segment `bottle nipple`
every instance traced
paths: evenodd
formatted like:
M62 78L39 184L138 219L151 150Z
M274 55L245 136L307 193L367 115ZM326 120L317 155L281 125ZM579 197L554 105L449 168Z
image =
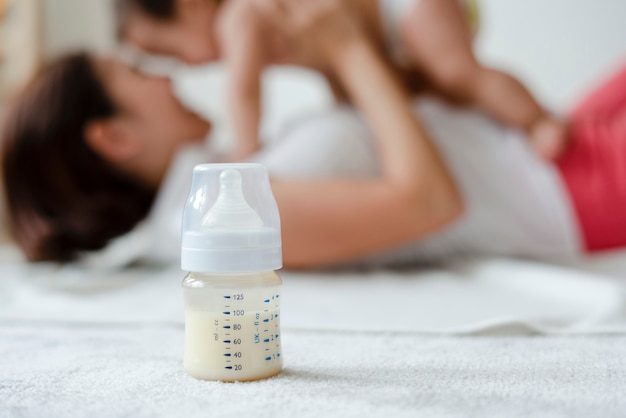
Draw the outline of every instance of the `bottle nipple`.
M246 200L243 193L242 186L242 177L239 171L235 169L226 169L219 176L220 189L216 202L203 219L202 224L202 228L230 228L234 229L255 228L259 228L263 226L264 222Z
M272 193L268 170L260 164L202 164L194 168L193 178L182 220L181 255L181 267L188 271L207 273L235 273L277 270L282 267L282 255L280 217L277 204Z

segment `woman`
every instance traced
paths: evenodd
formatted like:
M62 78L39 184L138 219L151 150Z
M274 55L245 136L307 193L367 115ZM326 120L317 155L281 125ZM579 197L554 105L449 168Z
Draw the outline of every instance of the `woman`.
M342 264L366 258L371 262L407 262L423 256L445 257L460 252L554 258L579 256L582 248L599 249L626 245L622 217L610 216L607 222L613 222L610 242L589 241L594 234L585 221L597 207L584 207L590 176L577 175L585 170L597 178L613 178L605 169L621 162L610 158L611 136L593 144L584 133L604 118L583 110L574 126L576 141L560 166L561 178L553 167L536 159L524 144L523 137L476 113L456 111L432 101L418 106L437 142L436 146L413 113L409 101L364 36L349 18L324 9L302 15L295 2L294 7L277 11L286 22L300 22L289 34L309 48L316 48L342 78L353 101L365 117L374 138L379 161L378 169L365 168L352 177L299 180L273 179L272 186L282 215L285 266L301 268ZM31 87L13 108L3 142L3 164L13 233L31 260L70 260L82 251L101 248L112 238L125 232L146 216L159 185L167 184L167 167L188 139L200 137L208 126L182 109L171 96L164 81L139 75L119 63L78 56L61 61ZM615 181L615 189L596 187L593 193L626 196L624 182ZM590 146L607 155L604 166L596 165L595 154L585 154ZM280 151L260 158L271 166L280 166ZM358 129L363 124L349 113L344 119ZM612 106L626 108L624 97Z

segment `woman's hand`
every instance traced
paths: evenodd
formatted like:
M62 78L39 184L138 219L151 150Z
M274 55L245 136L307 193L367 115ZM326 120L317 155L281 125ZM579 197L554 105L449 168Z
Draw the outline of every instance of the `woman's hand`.
M355 41L366 39L357 21L345 10L340 1L336 0L253 0L258 9L272 25L291 41L298 50L307 52L326 60L330 65L337 55L349 44Z

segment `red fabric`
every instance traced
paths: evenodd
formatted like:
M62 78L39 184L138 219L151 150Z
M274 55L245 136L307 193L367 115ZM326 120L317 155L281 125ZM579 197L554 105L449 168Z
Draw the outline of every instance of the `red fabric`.
M591 252L626 247L626 65L623 70L592 94L572 113L572 145L558 164L563 179L569 191L580 225L586 249Z

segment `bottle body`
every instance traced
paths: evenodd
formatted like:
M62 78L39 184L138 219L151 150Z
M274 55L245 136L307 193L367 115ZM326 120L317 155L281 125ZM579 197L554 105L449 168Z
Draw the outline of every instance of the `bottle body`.
M280 324L280 302L282 282L278 274L272 271L268 272L237 274L213 274L191 273L182 281L185 303L185 343L184 368L193 377L203 380L215 380L229 382L258 380L276 375L282 368L282 358Z

